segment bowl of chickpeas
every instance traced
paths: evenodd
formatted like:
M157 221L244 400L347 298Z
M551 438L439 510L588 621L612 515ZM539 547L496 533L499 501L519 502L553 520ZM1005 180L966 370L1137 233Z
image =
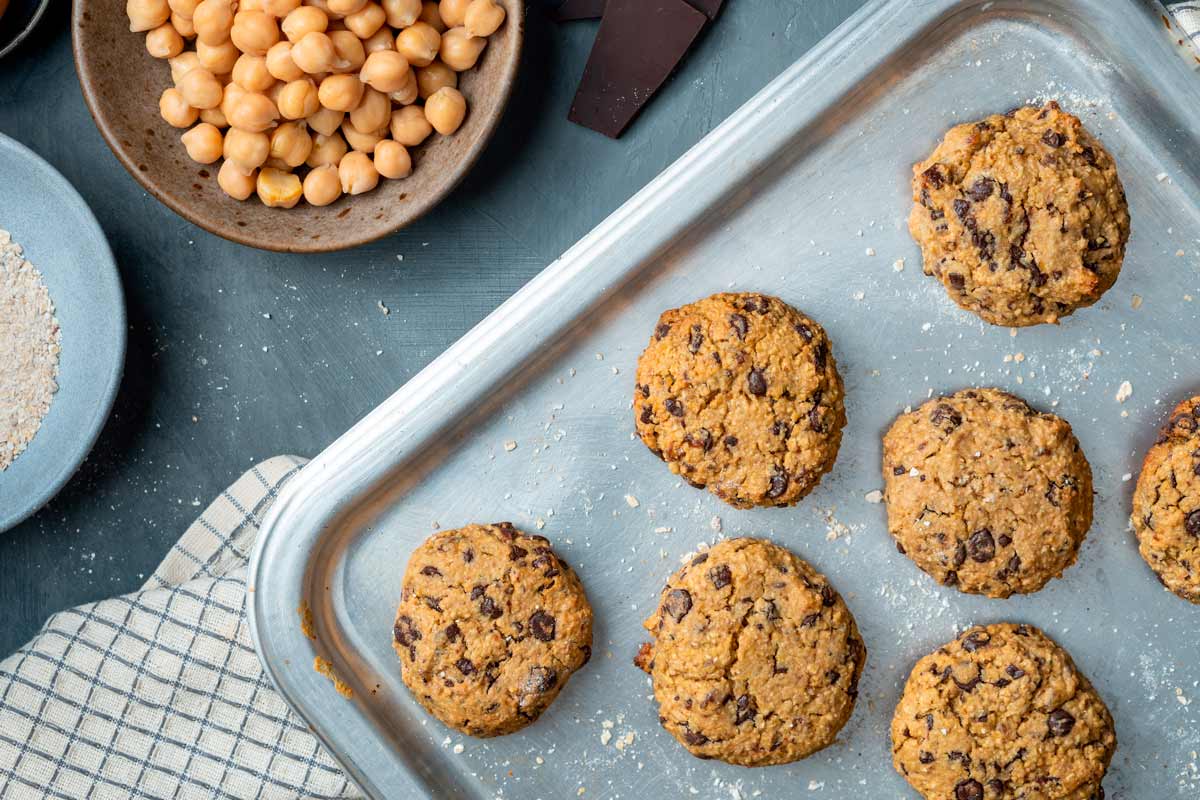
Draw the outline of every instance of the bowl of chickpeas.
M126 0L123 14L111 0L75 0L72 45L85 100L103 136L122 164L148 191L181 216L215 234L249 246L284 252L326 252L360 245L396 231L421 216L449 194L478 159L499 122L516 78L523 37L523 0Z

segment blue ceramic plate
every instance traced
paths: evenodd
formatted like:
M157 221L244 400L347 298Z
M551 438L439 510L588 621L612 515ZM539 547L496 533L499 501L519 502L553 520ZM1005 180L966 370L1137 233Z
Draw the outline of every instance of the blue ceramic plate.
M0 472L0 533L17 524L48 502L76 471L92 447L110 411L123 372L126 328L123 296L116 265L103 232L85 202L60 173L27 148L0 133L0 187L0 228L9 231L41 274L52 299L61 328L61 348L58 391L38 433L8 469Z

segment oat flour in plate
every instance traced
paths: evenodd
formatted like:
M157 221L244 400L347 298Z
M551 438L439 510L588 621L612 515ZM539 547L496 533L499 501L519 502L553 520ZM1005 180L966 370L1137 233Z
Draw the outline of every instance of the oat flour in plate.
M21 246L13 241L10 233L0 229L0 471L7 469L37 433L58 388L57 378L61 345L59 324L54 314L55 309L39 272L24 256Z

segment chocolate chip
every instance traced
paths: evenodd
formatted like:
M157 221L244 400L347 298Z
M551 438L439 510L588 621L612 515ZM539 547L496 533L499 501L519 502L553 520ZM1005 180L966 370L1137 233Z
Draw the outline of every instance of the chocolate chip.
M819 405L813 405L807 413L807 417L810 429L817 434L824 432L824 427L821 418Z
M705 453L711 449L713 442L713 438L711 433L707 428L702 428L694 433L688 433L685 437L685 442L691 446L700 447Z
M708 576L715 588L720 589L730 584L732 579L730 568L726 565L722 564L711 568L708 572Z
M1006 547L1010 545L1012 541L1011 537L1004 534L1000 534L997 538L997 542L1000 547Z
M965 200L958 198L953 201L953 209L957 217L961 220L965 220L970 214L970 204Z
M554 556L547 554L540 554L530 563L533 568L542 570L543 577L548 578L552 578L560 574L557 561Z
M439 577L443 574L435 566L427 565L420 570L421 574L432 577Z
M837 595L835 591L830 584L826 584L821 587L820 593L823 606L830 607L836 603Z
M423 596L422 599L429 608L435 611L442 611L440 604L440 598L438 598L427 596Z
M500 617L503 613L499 606L489 596L484 596L479 605L480 612L485 616L494 620Z
M452 622L450 625L445 628L444 633L449 642L455 642L461 634L461 631L457 624Z
M583 655L583 659L581 665L586 665L590 661L592 654L592 649L590 645L581 645L580 649Z
M736 436L729 435L724 438L723 443L728 448L732 448L738 444L738 440Z
M740 340L744 340L749 328L749 324L747 319L743 314L734 313L729 315L729 321L733 330Z
M510 545L509 557L511 561L518 561L528 555L528 550L516 545Z
M1068 735L1074 727L1075 719L1072 714L1061 708L1053 711L1049 714L1047 722L1049 732L1052 737L1060 737Z
M995 542L989 529L983 528L972 534L967 543L968 553L971 559L978 563L987 563L995 557Z
M1052 130L1047 130L1042 137L1042 142L1051 147L1057 148L1063 145L1066 140L1065 136L1062 134Z
M930 414L930 422L948 433L952 431L961 425L963 421L961 414L945 403L939 403Z
M530 631L533 636L540 641L547 642L554 640L556 623L555 618L551 615L541 610L537 610L530 616L529 623Z
M404 647L409 647L422 638L421 634L410 617L406 615L402 615L397 618L394 627L394 638L397 643Z
M968 188L966 193L970 199L976 202L982 202L992 195L995 187L995 181L986 177L980 177Z
M735 725L739 725L756 717L757 709L754 700L748 694L743 694L737 698L736 704Z
M761 369L757 368L750 369L747 379L747 385L749 393L755 396L762 396L766 394L767 388L767 382Z
M694 557L691 562L691 566L696 566L703 563L707 561L709 557L708 553L701 553Z
M554 669L542 666L533 666L521 684L521 692L527 695L542 694L552 689L557 683L557 675Z
M472 549L469 548L464 551L462 556L465 563L471 563L474 559L475 555Z
M789 484L789 475L782 467L776 466L770 478L769 486L765 496L771 499L777 499L785 493Z
M897 476L904 475L908 470L902 465L897 465L893 467L893 475Z
M954 555L952 561L953 566L957 569L965 563L967 556L967 549L965 544L959 541L956 546Z
M796 323L794 328L805 340L807 342L811 342L813 338L813 334L810 328L806 325L802 323Z
M665 409L672 415L678 418L683 417L685 410L683 404L673 397L669 397L665 399L664 404Z
M774 621L781 619L781 615L776 604L773 600L766 600L764 603L764 613L767 620Z
M822 371L825 369L827 357L827 348L825 343L819 343L814 349L814 363L818 371Z
M946 586L954 586L957 584L958 580L957 572L950 570L946 575L942 583Z
M1188 514L1185 519L1185 529L1187 533L1194 537L1200 538L1200 510L1196 510Z
M676 623L680 622L690 611L692 607L692 599L690 593L685 589L675 589L668 593L663 602L663 611L673 618Z
M935 164L928 168L922 173L922 177L928 185L935 189L941 188L945 182L945 176L942 172L941 165Z
M1020 679L1026 675L1025 671L1015 665L1011 664L1005 668L1006 673L1014 680Z
M476 669L473 663L468 659L464 657L457 660L455 665L464 676L469 676L475 673Z
M709 740L706 736L700 733L692 731L687 725L684 725L681 731L681 734L687 744L691 746L700 746L707 743Z
M1007 562L1005 569L1008 574L1014 574L1020 571L1022 563L1019 555L1015 554Z
M656 326L655 333L655 338L660 341L666 336L667 336L671 328L669 324L661 323Z
M935 757L932 753L925 751L918 751L918 758L921 764L929 764L933 762Z
M653 416L652 408L648 405L641 408L640 421L644 424L648 424L652 422Z
M474 601L478 599L484 595L486 588L485 586L480 584L473 587L470 594L470 599Z
M985 646L990 642L990 635L985 631L980 630L973 632L962 639L962 647L965 651L973 653Z
M694 355L698 352L702 345L704 337L701 332L701 327L698 323L692 326L689 338L688 351Z
M979 781L972 779L968 779L957 784L955 788L955 800L983 800L984 794L982 785Z
M819 613L813 613L805 616L800 623L800 627L811 627L816 624L820 617Z

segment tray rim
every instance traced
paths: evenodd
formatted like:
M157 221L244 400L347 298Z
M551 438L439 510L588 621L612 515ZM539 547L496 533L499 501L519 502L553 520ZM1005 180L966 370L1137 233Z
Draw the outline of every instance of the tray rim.
M764 167L764 158L752 162L752 169L709 171L706 189L688 185L687 177L745 147L748 134L759 138L755 150L771 155L782 132L790 137L823 114L831 102L850 93L896 53L892 50L876 51L820 86L815 79L862 49L889 24L903 30L902 42L949 16L986 12L1007 0L870 0L770 82L543 270L317 456L284 489L264 519L249 564L247 580L252 599L248 606L250 635L261 664L273 686L368 797L388 797L397 787L389 783L387 792L366 773L358 758L335 744L333 735L296 699L310 688L329 685L306 665L285 669L276 663L273 650L285 638L310 649L309 656L322 654L296 625L295 604L303 601L325 530L335 526L345 504L355 507L374 491L378 483L460 415L454 409L469 407L471 395L462 385L469 374L475 387L519 380L504 365L520 366L526 357L519 347L491 360L479 358L502 348L503 340L543 313L548 299L565 295L586 312L637 275L637 267L609 268L605 275L616 279L585 295L572 286L572 280L630 237L649 210L685 193L688 219L700 219L735 186L753 179ZM305 562L292 576L291 603L271 609L259 587L281 555ZM1200 88L1190 66L1167 48L1159 66L1173 64L1182 81L1164 81L1164 92L1194 98L1200 109ZM624 248L643 255L626 263L639 264L675 240L650 236ZM1169 14L1160 0L1115 0L1127 6L1129 13L1163 18ZM375 730L357 704L354 713L341 718L339 738L349 742L356 734L346 728ZM768 115L786 100L796 100L803 95L808 107L785 126ZM1078 0L1033 0L1053 9L1071 8ZM564 326L541 334L541 345L549 345ZM342 499L324 489L334 480L343 485ZM268 630L273 620L287 621L286 630ZM559 313L575 325L581 315ZM415 780L406 788L420 792L424 787Z

